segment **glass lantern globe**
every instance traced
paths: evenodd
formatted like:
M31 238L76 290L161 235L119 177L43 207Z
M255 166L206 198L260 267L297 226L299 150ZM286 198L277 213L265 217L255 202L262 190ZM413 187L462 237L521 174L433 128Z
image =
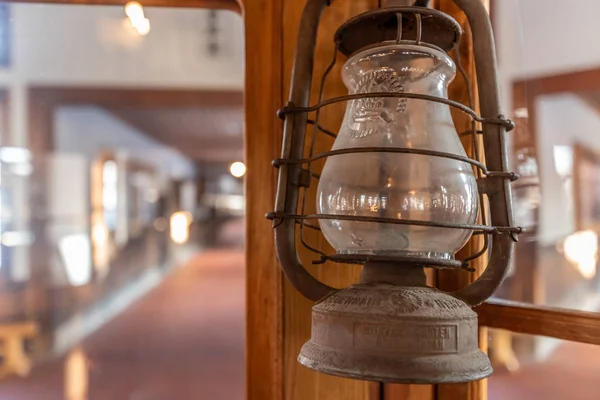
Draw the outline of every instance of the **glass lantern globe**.
M350 216L387 218L461 224L475 224L478 213L478 189L472 166L464 161L427 155L386 152L380 151L329 156L322 172L317 193L317 213ZM424 100L392 97L388 98L362 98L349 101L341 128L332 149L369 147L418 149L443 152L466 156L451 117L449 105ZM383 92L423 94L446 98L449 84L456 75L455 63L443 52L435 48L400 43L368 48L353 55L344 65L342 76L350 94ZM473 230L336 219L320 219L319 223L325 237L339 254L378 255L453 259L454 255L469 239Z

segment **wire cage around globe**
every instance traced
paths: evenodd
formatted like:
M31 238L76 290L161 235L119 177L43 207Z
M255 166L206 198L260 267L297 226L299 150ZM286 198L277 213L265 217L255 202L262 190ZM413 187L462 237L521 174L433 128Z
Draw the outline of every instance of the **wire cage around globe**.
M382 92L360 92L323 100L324 87L328 76L338 59L338 53L348 54L388 45L420 46L428 52L434 51L446 53L458 48L462 32L459 24L449 16L436 10L419 7L395 7L366 12L348 21L339 28L334 37L335 49L333 59L320 80L318 102L312 106L300 107L290 103L277 112L280 118L291 116L304 118L304 126L312 125L314 129L308 129L310 137L307 152L300 157L280 158L273 161L273 165L278 168L284 167L296 167L296 190L292 190L301 199L299 213L272 212L267 215L277 224L289 218L299 225L301 240L299 244L316 254L317 258L314 263L336 262L352 264L363 264L369 261L406 263L422 266L440 268L461 268L470 270L469 262L486 254L490 242L487 238L494 233L516 235L521 229L510 224L503 226L490 226L486 213L480 213L481 223L455 223L443 221L342 214L306 213L307 189L322 177L313 167L317 161L334 157L347 156L356 158L364 154L378 154L429 157L433 159L451 160L471 166L479 184L479 208L483 209L485 190L482 183L486 178L500 179L511 182L519 178L515 172L489 170L481 160L482 154L477 136L482 134L475 124L500 126L509 131L513 128L512 122L501 116L494 118L481 118L473 109L473 100L468 106L439 95L393 90ZM324 108L339 103L382 99L429 103L454 108L468 115L473 121L472 129L457 136L471 136L473 158L467 157L465 153L442 151L430 148L383 146L367 146L339 148L317 153L315 149L316 136L321 134L338 139L338 134L319 122L320 111ZM463 260L457 260L451 257L440 258L417 254L378 254L374 252L367 254L327 253L303 239L305 229L321 230L316 221L347 221L398 226L411 226L437 228L444 230L470 230L476 235L484 235L483 246L479 251ZM464 80L470 81L458 58L456 67ZM315 119L307 118L309 112L314 112ZM358 161L355 168L362 168ZM301 131L301 125L294 129Z

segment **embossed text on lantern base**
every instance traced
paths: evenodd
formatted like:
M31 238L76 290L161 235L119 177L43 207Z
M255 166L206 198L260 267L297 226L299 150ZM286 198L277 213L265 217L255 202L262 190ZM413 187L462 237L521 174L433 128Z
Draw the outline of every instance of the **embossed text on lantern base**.
M486 357L479 349L477 343L477 315L463 302L447 294L426 286L423 268L411 267L401 275L390 278L395 266L387 264L366 263L361 283L333 294L314 306L313 310L311 340L303 346L298 359L300 363L310 368L331 374L400 383L453 382L483 378L492 372Z

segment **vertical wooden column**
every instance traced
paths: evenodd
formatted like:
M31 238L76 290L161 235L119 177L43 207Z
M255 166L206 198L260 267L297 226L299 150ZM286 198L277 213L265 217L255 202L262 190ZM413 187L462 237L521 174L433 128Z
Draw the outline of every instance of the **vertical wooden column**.
M452 385L428 386L406 385L382 385L333 377L313 372L300 366L295 360L300 348L310 335L310 318L312 303L304 298L282 277L275 255L271 227L263 215L273 209L275 186L275 172L269 161L279 156L282 130L281 123L275 117L275 111L285 103L290 79L299 21L305 1L289 0L246 0L243 5L246 22L246 122L245 145L248 170L246 179L247 189L247 387L249 400L310 400L331 399L358 400L430 400L434 398L458 400L482 398L486 384ZM331 60L333 49L333 32L344 21L355 14L377 7L377 0L334 1L325 13L320 27L318 44L315 59L315 84ZM358 280L360 269L355 266L327 264L322 266L311 266L311 272L329 285L340 287L346 286ZM331 130L338 130L346 104L337 104L322 110L320 123ZM340 78L340 68L344 60L341 56L325 87L325 98L346 93ZM440 285L446 290L461 286L471 280L472 276L439 274ZM465 19L450 0L439 0L431 2L466 25ZM474 83L473 59L469 39L467 35L463 51L463 63ZM462 100L467 93L465 83L458 77L451 89L453 98ZM317 247L325 246L324 239L315 232L307 232L305 240ZM317 151L328 149L331 145L331 139L320 135L316 143ZM314 193L316 185L312 185L307 196L307 213L314 209ZM471 125L469 121L457 115L456 122L459 131ZM306 251L301 254L305 265L309 265L316 256ZM316 101L317 86L313 85L311 104ZM475 242L464 251L473 252L480 244ZM319 169L322 163L314 166Z
M327 399L368 400L370 395L379 397L379 385L360 381L337 378L313 372L299 365L296 360L301 345L309 338L312 303L301 296L282 276L274 253L273 232L264 214L273 209L275 194L275 172L269 161L279 156L282 130L281 122L275 118L275 111L284 104L287 97L300 16L305 2L294 0L247 0L244 5L246 24L246 124L245 145L248 170L246 179L247 193L247 387L249 400L312 400ZM377 0L359 0L355 1L337 1L326 11L320 31L316 57L315 78L316 83L334 54L333 32L343 21L356 14L377 6ZM329 284L342 288L358 280L360 269L355 266L326 265L310 269L312 273ZM345 104L338 104L322 112L321 120L324 125L334 130L338 130L345 108ZM340 77L341 58L333 71L325 91L325 97L346 93ZM333 144L326 137L318 137L316 145L321 150ZM305 239L316 245L323 245L323 239L309 232ZM307 210L314 208L314 184L308 195ZM301 257L308 265L315 255L304 252ZM312 101L316 101L314 84Z
M476 71L472 43L471 31L464 13L456 6L452 0L438 0L434 3L436 8L448 14L457 20L463 28L465 33L463 36L459 51L459 58L473 89L473 94L474 107L478 102L477 94ZM435 400L485 400L487 396L487 380L482 380L476 382L461 384L444 384L436 385ZM438 287L444 290L454 290L467 285L476 279L486 266L483 256L470 265L476 269L475 273L448 271L438 271L437 280ZM464 104L469 104L469 91L465 81L459 73L449 89L449 97ZM452 109L453 118L458 132L463 132L471 129L471 119L459 111ZM462 258L478 252L483 244L482 236L476 236L462 249L458 256ZM471 136L467 136L462 140L468 156L474 157ZM480 328L480 347L487 352L487 328ZM489 6L489 0L481 0ZM453 58L457 61L457 54L453 54Z
M29 219L30 229L35 238L34 243L28 248L30 277L26 283L25 300L28 317L36 320L40 326L40 332L51 332L54 324L52 310L56 299L48 289L49 275L48 261L50 252L46 238L46 227L49 222L48 217L46 166L47 156L51 153L54 146L54 107L47 102L43 96L34 96L30 88L25 98L27 99L26 108L27 124L26 131L21 133L27 135L26 144L31 152L34 165L33 173L29 177L26 190L28 206L31 211ZM52 348L52 333L36 337L34 347L36 353L42 354Z
M311 310L313 303L301 296L286 280L283 285L284 341L284 400L325 399L368 400L373 386L376 390L379 385L361 381L339 378L313 372L299 365L296 360L301 347L310 337ZM318 41L315 58L315 65L310 104L317 102L321 76L332 60L334 49L333 37L336 29L346 20L357 14L377 7L377 0L365 0L343 1L333 1L323 15L319 30ZM304 1L286 0L284 4L283 17L285 28L283 34L283 61L284 98L288 99L287 86L290 81L298 30L298 24ZM311 266L310 271L321 280L334 287L344 287L359 281L361 267L328 263L320 266ZM341 79L341 69L346 57L339 55L336 65L329 75L324 92L324 99L348 93ZM347 104L339 103L321 110L319 120L322 125L334 131L338 131ZM305 233L305 240L316 248L328 248L327 243L319 232L307 229ZM315 209L317 183L314 179L306 197L306 213L313 213ZM316 152L329 150L333 143L332 139L319 133L316 140ZM319 256L303 248L301 255L304 265L309 265ZM323 162L312 164L317 172L323 167ZM312 127L308 127L309 132L312 133Z
M539 221L539 210L535 210L534 218L535 222L533 227L527 229L519 238L519 243L515 246L514 263L514 269L510 289L510 300L519 301L534 304L544 304L544 286L541 273L538 267L540 259L540 249L537 241ZM537 81L524 80L514 82L512 88L512 117L515 123L515 128L512 134L512 151L517 161L519 153L539 161L537 152L536 127L536 107L535 100L538 95L539 85ZM505 331L504 335L511 339L507 344L508 348L525 357L532 356L535 350L535 337L530 335L514 335ZM518 171L518 164L514 167Z
M246 185L246 291L247 295L246 376L247 400L283 400L283 307L282 274L275 255L272 227L265 217L265 213L272 210L275 196L275 172L269 161L279 155L281 144L281 122L275 116L275 112L283 103L283 82L282 78L283 60L283 0L245 0L244 5L246 54L245 111L245 159L247 164Z
M10 120L10 109L11 105L9 92L6 90L0 90L0 146L7 146L11 144L10 131L11 131Z

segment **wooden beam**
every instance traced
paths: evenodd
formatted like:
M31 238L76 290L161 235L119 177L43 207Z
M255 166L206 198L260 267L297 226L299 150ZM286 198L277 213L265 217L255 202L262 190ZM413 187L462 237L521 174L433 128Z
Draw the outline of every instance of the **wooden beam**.
M310 337L312 303L304 298L286 281L284 285L283 297L284 317L284 386L285 400L322 400L326 399L367 400L373 387L370 383L325 375L307 369L298 364L296 359L301 347ZM310 103L314 104L317 100L318 84L326 68L332 59L334 47L333 37L336 29L346 20L355 15L377 7L377 0L332 1L331 6L325 10L319 28ZM281 39L283 46L283 79L285 90L284 98L287 98L297 40L300 16L306 2L295 0L284 0L283 21L285 27ZM318 256L305 249L301 249L300 257L309 268L311 273L329 285L336 287L346 287L358 281L361 268L357 266L333 264L314 266L310 263ZM331 72L325 86L324 99L349 93L341 80L341 67L345 61L344 57L340 56L335 68ZM346 105L342 103L322 110L319 120L324 126L338 128L341 124ZM333 251L319 232L308 230L305 234L306 240L316 247L329 251ZM318 135L316 143L316 152L329 150L333 143L332 139L323 135ZM311 185L307 195L307 213L315 212L316 196L316 185ZM273 115L273 109L268 111L269 115Z
M449 88L449 98L469 106L478 112L478 99L476 75L476 69L473 51L473 41L470 28L466 16L456 5L452 0L438 0L435 7L451 16L462 26L465 33L462 38L458 52L453 54L454 61L460 61L473 88L473 92L469 93L469 87L463 76L458 76ZM485 380L460 384L443 384L435 385L435 400L485 400L487 396L487 385ZM451 291L456 290L473 282L486 267L485 257L481 257L471 262L471 267L476 269L476 273L467 273L463 271L438 271L437 280L438 287L444 290ZM473 236L467 245L456 255L461 259L476 253L483 247L483 236ZM471 127L471 121L469 117L453 109L452 113L454 122L458 132L470 131ZM470 135L463 138L462 141L468 156L474 157L472 139ZM479 333L480 345L483 351L487 351L487 333L485 329L481 329ZM470 100L474 101L472 106Z
M10 96L8 90L4 89L0 89L0 146L6 146L10 144Z
M166 7L189 8L223 9L241 13L242 9L240 2L233 0L152 0L141 0L142 5L146 7ZM11 0L12 3L60 4L101 5L106 5L123 6L130 0Z
M34 86L29 89L29 96L34 97L37 101L52 105L58 104L63 105L92 104L111 107L164 108L175 107L209 107L213 108L243 106L243 92L238 90L168 89L138 88L134 89L125 89L117 87L73 87L51 86Z
M273 231L264 214L272 209L275 197L275 171L269 161L278 157L281 145L281 122L275 116L275 111L283 105L283 50L282 46L283 26L283 1L259 0L245 0L244 5L246 53L245 110L245 157L247 166L246 183L246 352L246 384L248 400L283 400L283 299L282 274L275 255Z
M169 113L169 109L159 108L148 110L139 109L134 103L131 107L105 107L105 109L118 118L124 123L137 129L152 138L167 146L176 149L196 162L230 162L241 158L243 151L243 141L240 123L240 133L232 135L223 129L222 124L236 117L230 114L221 114L218 108L208 107L204 110L209 111L196 118L195 113L203 109L199 107L189 107L194 110L194 114L178 114L176 107L174 115ZM243 112L241 106L238 112L238 117L241 121Z
M246 82L246 157L248 166L247 183L247 216L248 314L247 365L248 399L253 400L301 400L310 399L379 400L383 394L380 384L339 378L313 372L299 365L296 360L300 347L310 336L310 318L312 303L301 296L287 281L283 280L275 257L271 228L264 218L264 212L273 208L274 192L274 171L268 161L278 156L281 139L281 126L274 113L285 101L290 80L299 20L305 2L292 0L274 2L262 0L248 0L245 4L247 53ZM334 2L324 15L316 52L315 77L316 82L331 59L333 47L333 30L346 19L375 5L376 0L362 0L347 2ZM360 269L355 266L329 265L317 267L311 266L311 272L329 284L342 287L357 281ZM333 71L324 96L328 97L348 92L341 82L340 71L342 59ZM322 113L322 120L334 127L340 123L346 105L342 104ZM309 233L306 239L317 245L325 246L324 238ZM318 150L331 147L331 139L321 138L316 142ZM308 266L315 256L303 251L302 256ZM308 196L314 196L314 186ZM314 87L312 101L316 100Z
M426 400L434 398L434 385L409 385L389 384L385 384L383 400Z
M474 309L478 313L480 325L520 333L552 337L564 340L600 345L600 314L596 313L539 306L523 303L504 300L492 300Z
M54 110L60 106L71 105L95 105L111 109L122 107L153 108L180 108L189 107L204 108L233 107L243 105L243 95L242 91L159 89L144 88L133 89L86 87L67 87L35 86L28 89L29 108L28 115L30 128L28 142L31 150L35 157L39 157L53 149L53 126Z
M528 98L534 98L541 95L546 95L567 92L591 92L600 90L600 68L594 68L592 69L584 70L558 74L554 75L546 75L515 81L513 85L522 85L526 86L528 93L526 93Z

